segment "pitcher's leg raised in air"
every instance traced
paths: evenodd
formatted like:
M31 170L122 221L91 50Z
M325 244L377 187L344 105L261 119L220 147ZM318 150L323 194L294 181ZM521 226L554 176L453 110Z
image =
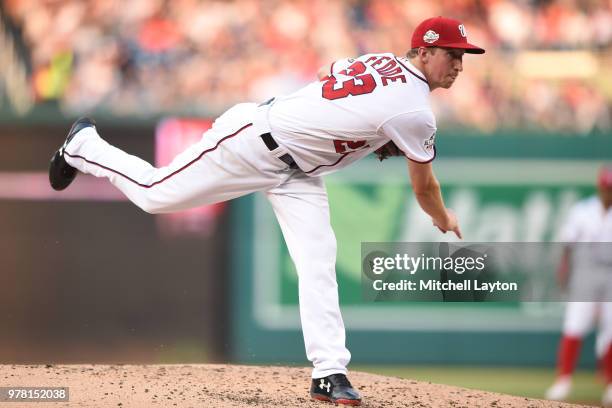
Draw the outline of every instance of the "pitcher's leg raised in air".
M99 177L105 177L135 204L146 212L153 213L171 212L228 200L255 191L268 189L280 183L279 176L269 169L277 164L279 168L285 165L271 155L265 145L260 139L248 118L234 118L231 126L226 119L206 132L201 140L176 156L168 166L157 168L146 161L112 146L100 137L94 121L86 118L79 119L72 127L64 144L54 155L50 165L49 176L52 187L57 190L63 190L71 184L79 171Z

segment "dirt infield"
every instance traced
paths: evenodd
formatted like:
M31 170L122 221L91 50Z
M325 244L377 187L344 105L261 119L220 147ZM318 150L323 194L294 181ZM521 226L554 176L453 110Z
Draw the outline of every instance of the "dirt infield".
M221 365L0 365L0 386L31 387L69 387L69 402L44 403L0 403L0 406L13 407L153 407L314 407L323 408L333 406L328 403L310 401L308 394L310 369L304 368ZM436 407L492 407L577 407L572 405L505 395L358 372L351 372L350 379L362 394L364 407Z

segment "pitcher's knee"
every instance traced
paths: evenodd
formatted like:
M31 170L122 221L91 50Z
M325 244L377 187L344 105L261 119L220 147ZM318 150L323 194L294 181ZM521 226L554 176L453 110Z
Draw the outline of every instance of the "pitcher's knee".
M317 251L315 253L321 254L321 256L327 259L333 259L335 263L337 251L337 244L335 236L332 231L332 233L328 234L324 237L318 240L313 251Z
M141 205L140 208L144 211L149 214L157 214L162 213L162 211L160 207L154 205L146 204L145 205Z
M335 239L331 240L316 242L312 242L304 246L303 248L301 261L310 267L320 271L324 271L335 266L337 252Z

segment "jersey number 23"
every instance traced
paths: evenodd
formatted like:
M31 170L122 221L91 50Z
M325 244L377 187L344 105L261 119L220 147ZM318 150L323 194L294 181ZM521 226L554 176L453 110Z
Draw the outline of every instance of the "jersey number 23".
M332 74L329 75L322 88L322 96L326 99L332 100L344 98L350 95L354 96L371 93L376 88L376 83L374 77L370 74L365 74L366 68L364 63L360 61L356 61L346 69L338 73L349 78L341 82Z

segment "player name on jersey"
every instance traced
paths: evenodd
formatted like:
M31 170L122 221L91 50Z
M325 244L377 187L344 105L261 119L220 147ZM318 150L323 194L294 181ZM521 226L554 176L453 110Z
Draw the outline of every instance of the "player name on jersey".
M380 75L383 86L387 86L389 82L400 81L406 84L406 78L397 60L389 56L384 55L382 56L372 56L365 61L365 64L369 65L377 71Z

